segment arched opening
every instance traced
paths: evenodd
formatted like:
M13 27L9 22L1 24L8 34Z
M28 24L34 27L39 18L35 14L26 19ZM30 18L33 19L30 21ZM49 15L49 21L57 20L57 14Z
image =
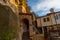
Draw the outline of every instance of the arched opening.
M29 30L29 20L27 19L23 19L24 28L24 32L30 31Z
M26 19L21 20L23 21L23 25L24 25L23 29L24 31L22 36L22 40L30 40L29 31L29 21L30 20Z

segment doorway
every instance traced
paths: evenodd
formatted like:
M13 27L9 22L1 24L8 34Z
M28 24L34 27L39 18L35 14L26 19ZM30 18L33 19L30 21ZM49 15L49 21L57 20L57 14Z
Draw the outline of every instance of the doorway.
M23 21L23 25L24 25L23 29L24 31L22 36L22 40L30 40L29 29L29 21L30 20L26 19L21 20Z
M43 27L44 31L44 37L47 38L48 36L48 34L47 27Z

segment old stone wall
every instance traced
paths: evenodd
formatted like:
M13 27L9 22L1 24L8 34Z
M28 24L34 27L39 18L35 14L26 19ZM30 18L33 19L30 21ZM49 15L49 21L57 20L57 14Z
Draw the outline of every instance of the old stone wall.
M17 34L18 22L18 18L16 14L11 10L12 9L6 6L4 6L0 4L0 33L0 38L3 38L1 37L5 35L1 35L3 33L4 34L5 32L7 36L8 35L7 32L9 33L11 31L12 32L14 37L12 38L17 38L18 35Z

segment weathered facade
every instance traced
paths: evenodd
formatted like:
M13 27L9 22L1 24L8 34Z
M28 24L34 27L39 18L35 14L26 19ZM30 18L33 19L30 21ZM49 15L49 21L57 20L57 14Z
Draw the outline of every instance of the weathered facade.
M40 17L36 17L33 13L33 11L31 14L30 9L30 7L26 4L26 0L11 0L7 1L9 0L2 1L4 0L0 0L0 3L4 5L8 6L12 9L10 12L10 10L7 9L9 8L6 8L8 12L9 13L0 13L0 15L3 15L0 17L1 19L0 18L1 22L1 24L0 22L1 26L2 26L7 24L8 25L6 26L10 26L17 29L15 29L16 33L13 35L15 35L14 40L43 40L48 37L48 32L54 29L55 31L57 28L60 29L60 21L59 23L60 19L59 20L60 16L60 12L54 12L52 8L50 11L52 12L44 16ZM58 32L56 35L58 36ZM11 12L11 11L13 11L13 13ZM53 34L52 36L54 36ZM2 10L1 9L1 11L2 11ZM57 15L58 15L58 16L57 17ZM5 24L5 23L6 23L6 24Z
M40 34L39 35L36 34L36 32L38 33L37 31L39 30L36 29L37 25L36 24L37 21L36 21L36 16L30 12L30 7L29 6L27 6L27 4L26 4L26 0L10 0L8 1L8 0L2 0L0 2L2 5L5 5L10 7L14 13L11 13L11 10L10 12L9 15L7 14L8 17L7 19L9 20L9 26L16 28L16 33L15 33L15 37L14 40L40 40L43 39L43 36L40 36ZM35 30L33 30L33 27ZM40 37L42 37L41 39ZM8 21L7 21L8 22ZM36 26L36 27L35 27ZM36 31L35 30L36 30ZM35 38L36 38L36 39Z
M6 0L1 0L0 3L3 5L9 6L12 10L14 13L10 13L8 16L10 17L8 17L9 21L9 26L11 26L15 28L16 26L16 34L14 35L16 35L14 39L15 40L32 40L32 37L31 36L36 33L34 32L33 31L33 25L34 27L33 22L35 20L35 16L32 14L30 12L29 8L26 3L26 0L8 0L10 1ZM11 12L11 11L10 10L10 12Z
M10 7L0 4L0 31L1 33L0 34L3 34L3 35L0 35L0 37L4 36L5 38L6 36L5 37L3 33L6 33L5 35L8 35L7 32L9 33L11 30L14 30L14 34L16 34L14 35L14 39L18 37L16 37L17 36L17 28L18 28L18 16L13 12ZM7 31L10 30L9 32ZM6 40L8 40L7 38ZM0 39L1 40L1 38ZM11 29L10 29L11 28ZM13 32L13 31L12 31ZM15 35L16 35L16 36Z
M40 17L37 18L37 27L42 27L43 34L48 33L46 36L48 37L51 36L51 37L56 36L54 37L59 36L60 32L59 33L60 29L59 31L60 27L60 11L56 12L55 12L52 10L51 9L52 12L44 16Z

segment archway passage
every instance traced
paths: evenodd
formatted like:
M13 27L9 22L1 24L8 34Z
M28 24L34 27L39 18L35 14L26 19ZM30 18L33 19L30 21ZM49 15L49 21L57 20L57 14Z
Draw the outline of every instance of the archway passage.
M29 21L30 20L26 19L21 20L23 21L24 26L23 30L24 29L23 35L22 36L22 40L30 40L29 31Z

